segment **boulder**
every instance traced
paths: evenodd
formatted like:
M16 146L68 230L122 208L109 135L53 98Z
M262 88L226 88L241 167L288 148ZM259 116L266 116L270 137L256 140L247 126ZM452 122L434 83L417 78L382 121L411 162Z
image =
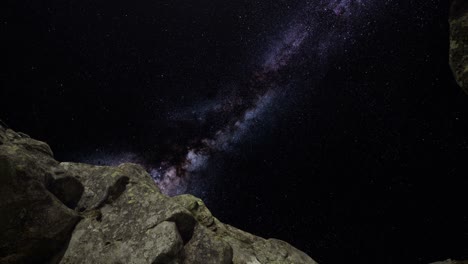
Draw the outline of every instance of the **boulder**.
M465 92L468 92L468 1L464 0L452 0L449 19L450 29L450 50L449 55L450 61L450 65L454 74L456 81Z
M43 142L35 140L24 134L0 127L0 263L105 263L204 264L315 263L310 257L283 241L261 238L222 223L213 216L202 200L191 195L171 197L162 194L148 173L139 165L126 163L113 167L56 161L49 146Z
M165 263L175 260L183 245L184 239L188 241L191 237L195 224L195 220L190 212L161 193L150 177L141 166L130 164L123 164L117 167L102 167L70 163L62 163L61 166L83 182L85 194L79 204L79 209L84 218L76 227L61 263L125 263Z
M9 130L0 129L0 259L0 263L41 263L58 253L68 241L75 226L80 219L79 214L66 206L62 200L47 189L55 180L54 170L58 164L53 158L50 149L45 143L28 138Z

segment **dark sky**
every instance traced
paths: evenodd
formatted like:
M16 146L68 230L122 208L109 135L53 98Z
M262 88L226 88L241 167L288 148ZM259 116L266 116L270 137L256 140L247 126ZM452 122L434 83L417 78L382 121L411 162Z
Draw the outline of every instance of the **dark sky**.
M150 170L164 163L175 167L188 177L185 191L201 196L220 220L259 235L286 240L321 263L423 263L450 258L468 258L468 215L466 201L468 162L468 98L455 83L448 65L448 4L441 0L233 1L135 1L45 0L39 1L7 0L2 3L0 26L3 38L0 102L0 118L13 128L50 143L57 159L107 164L128 160L138 162ZM209 159L196 173L185 167L189 150Z

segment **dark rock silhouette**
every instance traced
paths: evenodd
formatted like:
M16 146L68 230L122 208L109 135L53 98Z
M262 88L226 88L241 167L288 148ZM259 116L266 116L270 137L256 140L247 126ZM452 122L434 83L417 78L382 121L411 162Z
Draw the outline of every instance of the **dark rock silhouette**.
M464 0L453 0L451 4L449 23L450 23L450 64L455 77L458 83L466 93L468 90L468 1Z

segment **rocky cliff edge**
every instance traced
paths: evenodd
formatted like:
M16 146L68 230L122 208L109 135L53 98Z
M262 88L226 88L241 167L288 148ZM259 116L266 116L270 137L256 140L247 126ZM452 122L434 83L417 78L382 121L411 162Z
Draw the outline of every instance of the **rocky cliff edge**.
M26 135L0 126L0 263L164 263L178 264L189 263L217 264L316 263L308 256L285 242L274 239L263 239L218 221L199 198L189 195L169 197L162 194L146 171L138 165L126 163L116 167L96 166L85 164L56 161L50 148L46 143L33 139Z

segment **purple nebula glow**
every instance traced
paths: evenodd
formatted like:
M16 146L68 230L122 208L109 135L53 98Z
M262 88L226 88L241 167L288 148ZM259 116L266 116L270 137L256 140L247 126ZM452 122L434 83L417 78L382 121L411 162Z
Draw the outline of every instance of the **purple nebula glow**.
M236 87L231 87L232 92L220 95L217 99L200 103L190 108L169 113L170 120L183 120L196 118L196 122L206 122L208 115L230 116L222 127L212 135L208 135L199 139L195 139L196 143L191 146L186 146L186 152L182 159L175 162L166 160L155 162L146 166L156 183L165 194L172 196L185 193L191 184L191 178L205 169L215 153L230 151L232 147L241 142L258 123L262 122L263 118L281 97L277 94L290 85L280 85L275 81L285 68L297 65L297 61L306 56L314 59L318 68L324 69L328 67L328 57L331 53L336 54L342 52L338 49L346 44L350 37L361 29L353 29L352 25L359 21L361 11L369 5L366 0L324 0L308 3L287 25L286 30L280 33L278 37L269 43L265 53L260 57L259 68L253 73L245 89L251 93L247 97L236 94ZM136 157L130 156L124 161L136 161ZM114 164L114 160L109 159L103 163Z

